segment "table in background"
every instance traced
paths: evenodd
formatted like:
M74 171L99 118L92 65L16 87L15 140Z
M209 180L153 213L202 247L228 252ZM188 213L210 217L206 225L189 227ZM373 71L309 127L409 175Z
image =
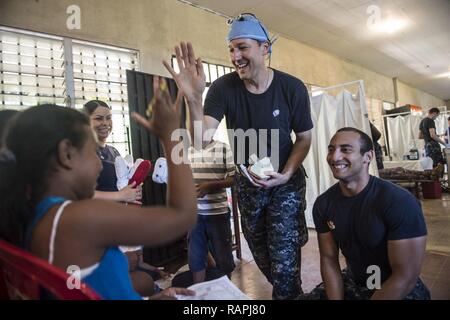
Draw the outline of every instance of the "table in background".
M424 171L421 164L419 160L404 160L402 161L383 161L384 168L387 169L401 167L405 169L412 170L420 171Z

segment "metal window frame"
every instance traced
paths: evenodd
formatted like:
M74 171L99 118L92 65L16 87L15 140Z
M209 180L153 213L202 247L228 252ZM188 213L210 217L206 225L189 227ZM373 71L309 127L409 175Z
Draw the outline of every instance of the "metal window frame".
M0 26L0 31L12 33L18 36L32 37L36 40L43 39L55 40L60 42L62 54L61 58L63 62L61 66L63 70L62 77L58 76L50 76L53 78L57 78L62 81L63 89L62 97L53 95L55 98L64 99L64 104L70 108L76 108L76 95L75 84L74 61L73 44L83 47L91 47L94 49L102 49L106 51L114 51L123 54L130 54L130 58L132 66L137 72L140 68L140 58L138 50L108 45L65 37L58 36L15 28ZM126 119L129 115L129 111L126 105L128 100L126 92L121 89L121 102L122 106L121 110L114 110L113 113L122 115L123 120L123 137L113 140L111 144L125 144L125 150L131 154L131 137L129 133L130 129ZM120 82L115 82L126 89L126 77L122 82L122 76ZM99 82L109 84L114 81L104 80L95 80L96 87ZM25 107L21 98L27 95L22 93L22 89L19 96L21 96L19 105ZM44 77L44 74L40 74L36 71L35 77ZM24 74L17 72L18 80ZM37 101L39 101L39 95L36 95ZM37 83L36 88L39 89L39 83ZM0 105L3 105L4 101L0 101ZM21 86L20 82L16 85ZM20 56L20 52L16 54Z
M73 60L72 41L70 38L64 37L63 41L64 51L64 62L65 70L64 75L66 87L66 106L75 109L75 96L74 81L73 64Z
M64 71L62 71L61 75L55 75L53 71L49 74L41 73L36 68L44 68L37 65L37 59L45 59L50 61L50 70L63 69L63 65L60 66L54 63L59 60L53 56L54 47L52 43L49 49L39 47L39 41L45 42L47 40L51 42L57 42L56 44L61 46L60 52L63 52L63 38L61 37L14 28L4 26L0 26L0 32L10 33L17 37L17 42L11 45L16 46L18 51L14 54L18 57L18 69L14 71L0 70L1 74L13 74L18 77L18 83L16 84L21 90L15 94L8 94L6 91L1 93L5 95L15 95L21 98L17 105L11 106L12 108L21 107L27 108L28 104L23 102L25 97L36 99L37 103L41 103L43 97L54 99L64 99L64 93L60 95L55 92L56 87L54 83L55 79L64 81ZM42 80L42 78L50 78L54 81L51 88L53 90L50 96L48 96L39 92L40 84L38 80ZM27 94L23 89L30 86L22 83L23 77L31 77L36 78L36 83L34 86L36 89L36 93L32 95ZM21 70L22 62L22 58L31 58L33 61L36 69L33 73L24 71ZM27 38L32 39L34 43L33 50L35 52L31 55L23 54L22 50L30 46L21 44L21 41ZM41 57L37 54L40 50L48 50L51 54L47 57ZM1 99L1 105L5 106L5 100Z

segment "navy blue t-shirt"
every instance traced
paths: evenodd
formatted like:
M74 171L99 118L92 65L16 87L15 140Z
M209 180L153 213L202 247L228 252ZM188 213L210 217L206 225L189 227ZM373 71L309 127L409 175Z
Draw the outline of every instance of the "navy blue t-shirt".
M109 192L118 191L117 186L117 178L115 168L115 158L121 155L113 146L106 145L105 147L99 147L98 154L102 162L103 168L98 178L96 190Z
M366 286L367 277L372 274L367 272L367 267L373 265L380 267L381 275L381 281L384 282L392 273L388 258L387 241L413 238L423 236L427 234L426 226L421 206L418 200L412 196L410 192L385 180L372 176L367 185L358 195L351 197L343 196L338 182L317 198L313 210L314 221L317 233L325 233L331 231L334 239L347 261L347 266L353 275L355 281L360 285Z
M274 74L273 81L265 92L261 94L253 94L248 91L236 72L225 75L214 81L209 90L205 101L204 114L212 117L220 121L225 114L227 127L234 130L241 129L245 132L249 129L255 129L258 142L252 144L249 138L245 139L245 152L238 152L236 138L231 142L235 163L248 165L249 156L255 152L259 158L266 156L271 157L272 163L281 172L291 152L293 144L290 136L292 129L296 134L312 129L313 125L311 118L309 96L306 88L302 81L292 76L272 68ZM272 138L270 129L279 129L279 149L273 151L278 153L278 167L275 160L277 155L271 153ZM267 143L263 142L265 132L260 129L267 129ZM261 149L266 147L266 151Z
M423 138L425 141L425 143L433 142L434 141L431 137L429 131L429 129L433 128L436 129L435 122L433 119L427 117L423 119L422 120L419 125L419 128L422 132Z

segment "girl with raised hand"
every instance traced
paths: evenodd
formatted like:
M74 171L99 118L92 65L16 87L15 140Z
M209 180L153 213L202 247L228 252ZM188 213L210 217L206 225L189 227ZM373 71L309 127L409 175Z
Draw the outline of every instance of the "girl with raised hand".
M73 266L81 268L81 278L104 299L138 299L142 298L133 290L129 277L127 260L117 245L139 245L158 246L183 236L196 222L196 199L192 173L188 164L175 165L169 155L167 158L168 170L167 207L148 207L126 206L110 201L92 199L98 176L102 168L101 162L97 154L97 143L87 117L76 110L52 105L43 105L28 109L15 118L8 131L5 141L6 148L0 152L0 237L16 245L21 246L63 270ZM134 113L133 118L144 127L160 138L165 151L168 156L179 141L170 140L171 132L179 127L180 119L178 110L181 102L181 94L172 106L168 90L161 90L160 80L155 77L154 84L155 101L150 121ZM194 293L186 289L170 288L166 295Z

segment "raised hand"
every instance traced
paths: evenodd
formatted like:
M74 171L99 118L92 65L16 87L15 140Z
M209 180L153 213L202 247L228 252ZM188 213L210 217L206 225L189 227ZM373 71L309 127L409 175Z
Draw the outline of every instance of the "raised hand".
M180 108L182 99L182 90L179 90L175 103L172 103L166 81L159 77L155 76L153 79L153 88L154 96L148 107L149 111L150 109L149 120L137 113L133 112L131 116L135 121L146 129L154 134L161 139L170 139L172 132L180 127Z
M179 73L176 72L167 61L163 61L163 64L170 73L180 89L182 90L188 102L193 101L201 101L202 95L205 88L205 76L202 63L201 58L196 58L192 44L189 42L181 42L179 46L175 46L175 52L177 61L179 68Z

